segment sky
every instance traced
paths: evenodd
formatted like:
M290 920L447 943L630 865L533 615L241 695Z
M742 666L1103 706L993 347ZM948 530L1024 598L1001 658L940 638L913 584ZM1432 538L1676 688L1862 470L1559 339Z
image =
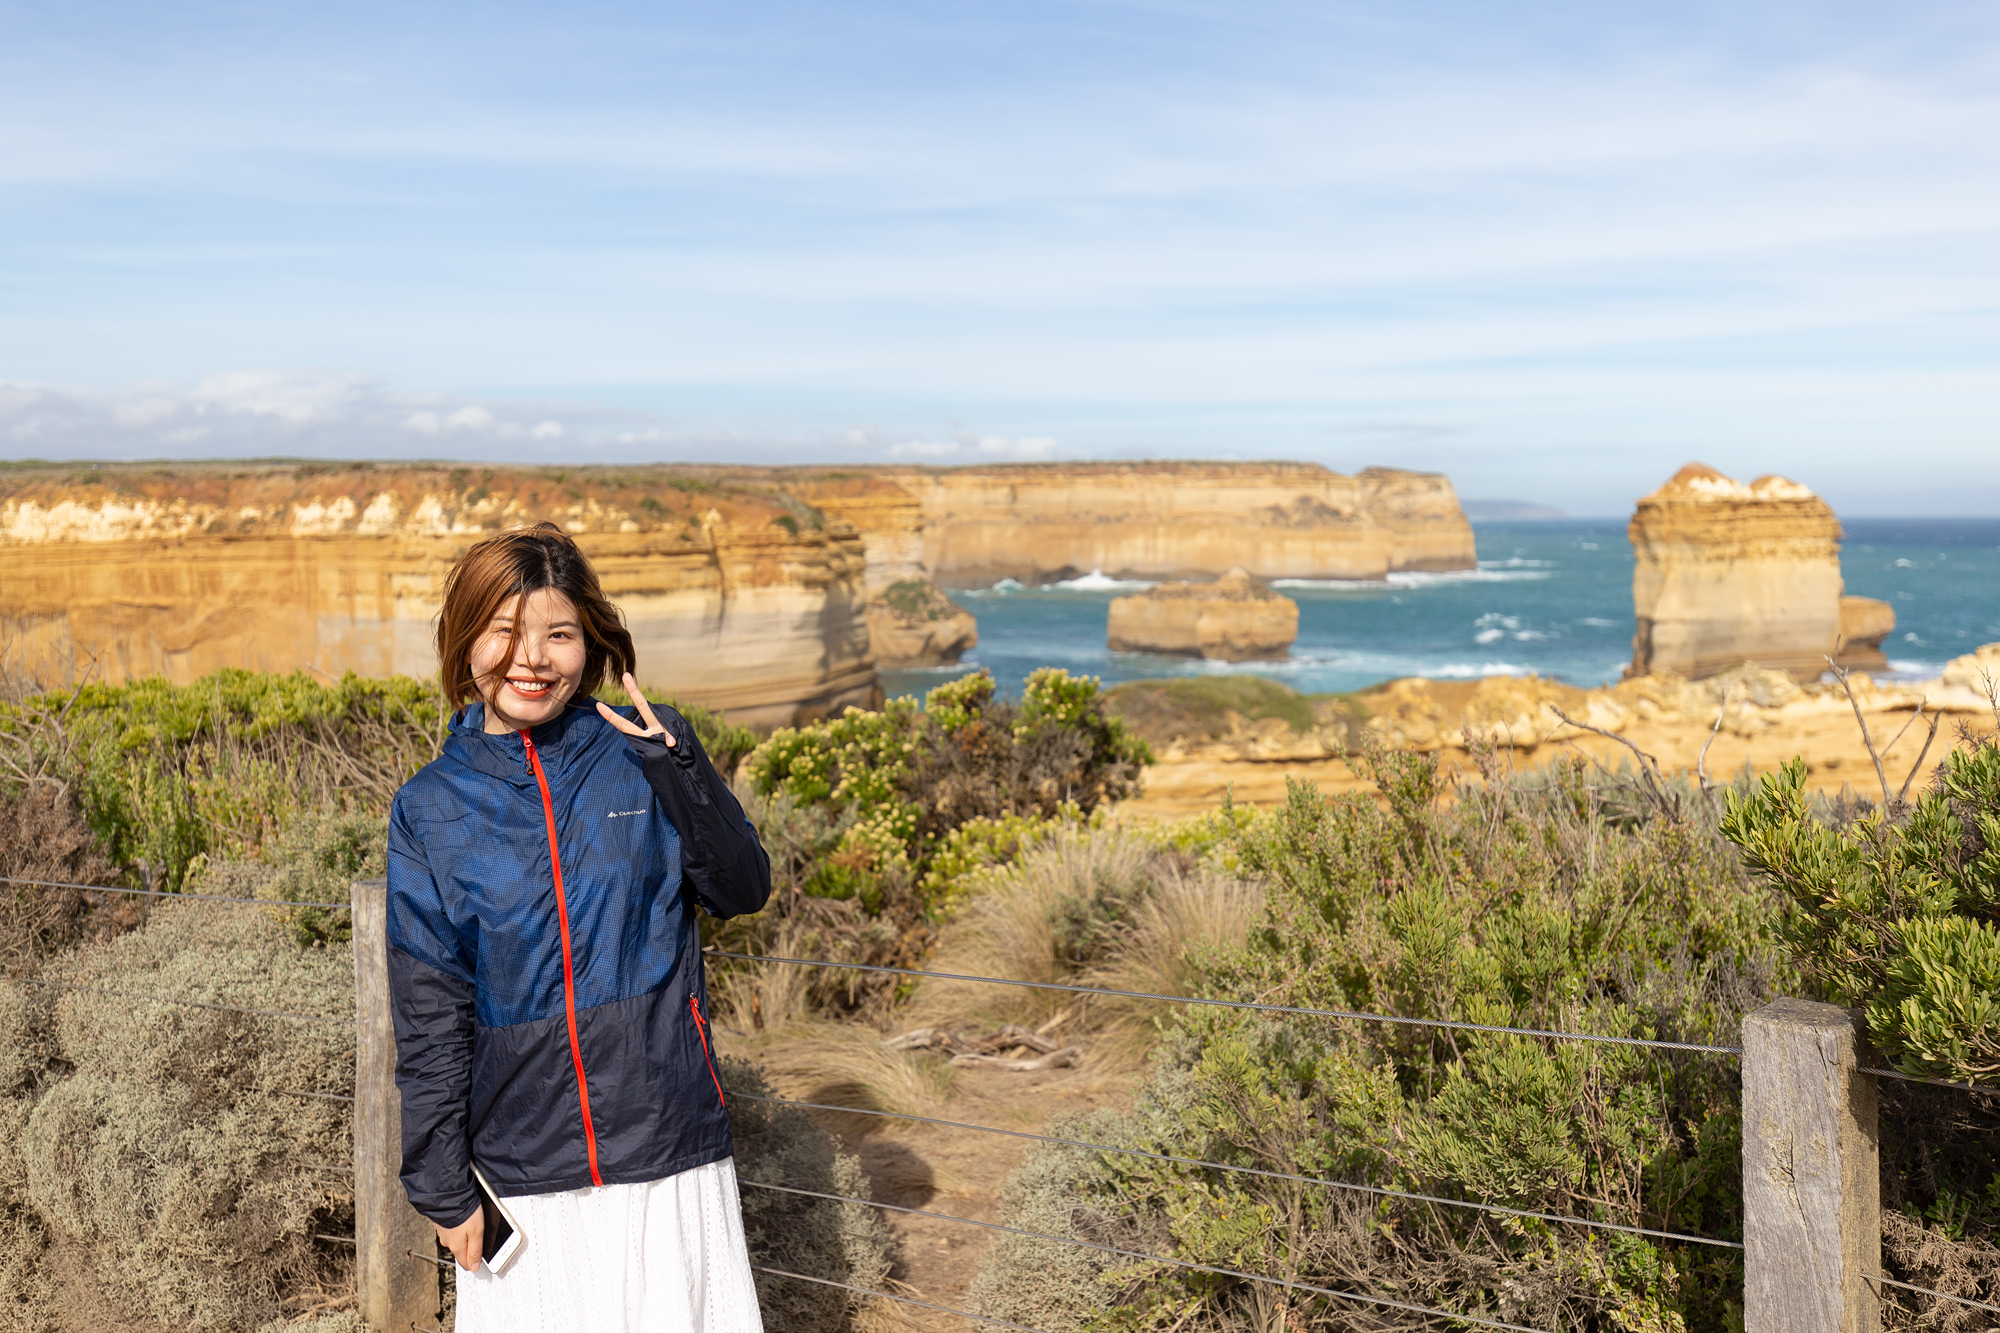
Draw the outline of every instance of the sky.
M1462 493L1616 515L1692 458L1745 478L1782 472L1853 514L2000 514L2000 8L1990 3L1299 3L1048 0L722 4L114 4L0 3L0 458L132 458L278 455L538 461L965 462L1083 458L1282 458L1445 471Z

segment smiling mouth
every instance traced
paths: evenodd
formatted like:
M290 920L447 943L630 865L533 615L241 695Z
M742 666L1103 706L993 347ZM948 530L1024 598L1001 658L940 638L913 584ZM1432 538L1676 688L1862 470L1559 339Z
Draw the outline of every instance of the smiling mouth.
M528 698L545 698L556 682L552 681L534 679L508 678L506 683L516 692Z

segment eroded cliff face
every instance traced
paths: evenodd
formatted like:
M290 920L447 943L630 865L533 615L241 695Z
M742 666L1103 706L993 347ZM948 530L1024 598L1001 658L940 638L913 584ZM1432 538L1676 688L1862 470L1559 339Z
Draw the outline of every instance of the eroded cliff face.
M670 469L329 469L305 466L261 470L187 467L17 474L0 485L0 538L8 568L0 589L0 629L18 666L57 682L92 670L111 681L159 673L182 682L220 667L428 676L436 670L431 638L444 573L482 535L548 518L578 538L629 621L646 685L762 726L784 724L880 697L864 619L866 557L863 540L850 529L815 530L812 510L776 489Z
M1640 500L1627 532L1635 552L1634 601L1637 624L1630 675L1667 671L1698 680L1743 663L1753 663L1811 681L1823 671L1841 630L1840 524L1828 505L1804 486L1770 475L1747 485L1692 462L1659 489Z
M984 587L1006 577L1037 585L1098 570L1118 578L1209 580L1239 565L1258 578L1378 579L1393 571L1467 569L1475 564L1473 536L1449 481L1441 475L1373 469L1349 477L1309 463L1157 462L1153 463L1077 463L873 471L870 476L895 483L918 503L922 571L946 587ZM840 512L865 533L889 509L868 510L857 504ZM900 526L892 546L907 561L909 533Z

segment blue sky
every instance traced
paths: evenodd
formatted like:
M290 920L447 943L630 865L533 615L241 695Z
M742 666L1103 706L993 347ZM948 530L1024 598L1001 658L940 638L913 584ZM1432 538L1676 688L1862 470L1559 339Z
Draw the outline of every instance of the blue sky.
M1087 457L1278 457L1443 469L1467 496L1526 498L1613 514L1693 457L1745 477L1783 471L1854 513L2000 513L2000 9L1990 5L1129 3L641 5L110 4L0 4L0 453L12 458L293 454L546 460L935 461Z

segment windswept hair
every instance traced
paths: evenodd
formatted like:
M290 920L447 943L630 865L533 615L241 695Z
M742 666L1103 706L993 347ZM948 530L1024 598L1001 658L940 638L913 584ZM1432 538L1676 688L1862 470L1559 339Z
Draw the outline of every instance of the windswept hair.
M578 545L552 522L543 522L531 528L517 529L484 540L471 547L446 576L436 641L444 692L455 709L482 697L468 661L473 647L500 609L513 598L517 626L521 598L546 588L558 592L574 604L588 651L578 694L593 694L608 676L637 671L633 641L620 612L605 596L596 572Z

